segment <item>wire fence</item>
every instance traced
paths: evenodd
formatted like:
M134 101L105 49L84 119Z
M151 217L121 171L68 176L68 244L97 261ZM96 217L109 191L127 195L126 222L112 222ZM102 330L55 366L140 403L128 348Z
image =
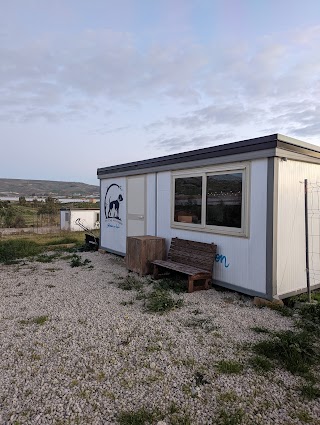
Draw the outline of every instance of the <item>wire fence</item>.
M314 181L305 180L306 206L306 240L307 260L310 264L307 264L307 276L309 272L310 286L320 284L320 181L312 182Z

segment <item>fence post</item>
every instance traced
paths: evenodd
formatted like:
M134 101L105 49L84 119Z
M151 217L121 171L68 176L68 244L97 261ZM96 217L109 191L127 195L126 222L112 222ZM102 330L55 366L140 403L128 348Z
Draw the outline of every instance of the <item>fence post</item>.
M309 241L308 220L308 181L306 178L304 181L305 202L305 232L306 252L306 272L307 284L308 302L311 302L311 290L310 285L309 264Z

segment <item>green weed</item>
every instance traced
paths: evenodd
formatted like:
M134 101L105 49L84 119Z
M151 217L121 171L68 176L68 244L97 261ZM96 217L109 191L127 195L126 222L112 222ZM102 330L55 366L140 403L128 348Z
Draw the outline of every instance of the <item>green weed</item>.
M75 254L74 254L71 259L70 265L74 268L75 267L85 266L92 262L88 259L85 259L83 262L82 259L79 255Z
M178 294L180 293L187 292L187 288L186 281L184 280L164 278L163 279L156 280L154 284L154 288L157 289L163 290L172 291Z
M25 320L20 320L19 323L23 325L33 324L42 325L48 320L48 316L39 316L34 318Z
M316 387L312 384L308 384L303 386L300 388L301 395L305 398L310 400L314 400L318 398L320 398L320 389Z
M259 371L261 370L264 371L269 371L273 368L273 364L266 358L258 356L254 356L256 357L251 358L250 362L253 368Z
M273 303L272 303L268 305L268 309L269 308L272 310L276 311L280 314L285 317L292 317L293 315L293 310L290 308L286 306Z
M0 242L0 263L9 263L15 260L22 258L34 256L42 252L44 248L40 246L35 242L31 241L22 239L14 239L12 240L6 240Z
M183 300L181 299L175 300L171 294L171 293L166 290L160 289L156 289L149 294L148 294L145 307L147 312L153 312L164 313L168 311L172 310L176 308L180 308L183 304Z
M243 423L244 418L245 414L243 410L239 408L234 411L227 411L223 409L221 410L220 411L218 415L217 420L215 423L218 425L238 425L242 423Z
M303 328L304 330L317 336L320 337L320 304L307 304L309 305L305 305L300 309L300 313L301 321L299 322L299 326Z
M262 355L272 360L278 361L289 371L293 373L306 373L309 369L316 361L318 355L313 344L311 335L306 332L281 331L273 334L274 338L269 341L262 341L254 345L253 349L257 354Z
M221 393L218 398L219 398L219 401L226 402L233 402L237 401L238 397L235 391L226 391L228 392Z
M38 255L35 259L35 261L43 263L50 263L52 262L59 257L59 254L55 253L56 254L50 254L52 255L46 254L42 254Z
M308 302L308 295L307 293L303 293L289 298L286 303L287 303L288 306L292 308L297 303L303 303ZM311 300L317 301L320 302L320 292L318 291L316 291L311 293Z
M184 324L188 327L195 328L199 328L203 330L208 333L212 331L217 330L219 327L212 322L214 321L210 318L203 318L193 317Z
M135 276L131 275L127 275L126 277L120 278L120 279L117 283L118 287L123 290L133 290L140 291L143 285L142 284Z
M159 416L159 412L157 411L148 410L145 408L141 408L141 409L134 411L121 412L118 416L118 423L121 425L144 425L148 423L153 423L157 420L160 419Z
M239 374L241 373L243 369L243 365L238 362L234 361L231 361L223 360L219 362L218 361L217 368L220 373L231 374Z

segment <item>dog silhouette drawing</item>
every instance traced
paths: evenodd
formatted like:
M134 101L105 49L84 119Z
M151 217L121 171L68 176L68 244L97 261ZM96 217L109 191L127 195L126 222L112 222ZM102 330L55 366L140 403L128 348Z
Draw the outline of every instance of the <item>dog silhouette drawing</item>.
M119 217L119 212L120 202L123 201L123 198L121 194L119 194L118 198L115 200L111 201L111 198L109 198L109 203L108 218L115 218L119 220L121 220Z

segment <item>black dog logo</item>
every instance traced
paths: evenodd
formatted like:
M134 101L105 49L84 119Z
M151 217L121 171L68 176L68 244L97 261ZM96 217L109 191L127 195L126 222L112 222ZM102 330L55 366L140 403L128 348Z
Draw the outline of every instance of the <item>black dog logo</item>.
M109 198L109 208L107 216L109 218L115 218L121 220L119 217L119 212L120 202L123 201L123 198L121 194L119 194L118 198L115 200L111 201L111 198Z

